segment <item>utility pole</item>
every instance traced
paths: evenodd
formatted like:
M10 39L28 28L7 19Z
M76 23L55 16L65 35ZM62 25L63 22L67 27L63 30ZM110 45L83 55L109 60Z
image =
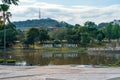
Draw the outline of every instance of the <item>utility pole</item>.
M41 9L39 7L39 19L41 19Z
M4 33L4 64L8 63L7 62L6 49L6 28L5 24L6 20L6 12L3 11L3 21Z

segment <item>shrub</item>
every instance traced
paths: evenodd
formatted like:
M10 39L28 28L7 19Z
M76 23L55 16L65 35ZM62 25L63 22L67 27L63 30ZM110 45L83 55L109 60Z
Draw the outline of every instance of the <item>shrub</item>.
M5 61L2 59L0 59L0 63L3 63Z
M57 40L56 41L55 39L54 44L61 44L61 42Z
M15 60L7 60L7 63L15 63L17 61Z

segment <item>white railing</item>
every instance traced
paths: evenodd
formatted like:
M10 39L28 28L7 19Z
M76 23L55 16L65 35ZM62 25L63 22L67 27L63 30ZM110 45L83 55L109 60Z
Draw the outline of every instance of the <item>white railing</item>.
M102 50L100 51L105 50L120 50L120 47L110 48L112 47L108 48L89 48L87 49L91 51L98 50Z

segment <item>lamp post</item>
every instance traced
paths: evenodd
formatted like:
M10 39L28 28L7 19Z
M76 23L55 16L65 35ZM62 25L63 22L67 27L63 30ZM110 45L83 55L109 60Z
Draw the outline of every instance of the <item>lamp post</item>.
M6 28L4 24L3 28L4 26L4 61L5 65L7 63L7 59L6 46Z

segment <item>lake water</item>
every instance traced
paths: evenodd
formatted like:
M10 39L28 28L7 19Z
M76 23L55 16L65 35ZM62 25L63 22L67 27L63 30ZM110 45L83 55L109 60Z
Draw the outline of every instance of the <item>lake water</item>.
M75 64L89 65L93 65L104 64L102 65L109 64L114 64L119 60L120 56L120 54L100 54L98 55L94 54L96 55L92 54L92 55L87 53L83 53L75 51L74 52L70 51L64 52L66 51L51 51L35 50L25 50L19 49L21 50L17 49L19 50L11 50L7 51L7 56L8 54L7 58L10 59L14 59L18 61L16 62L21 62L25 61L27 64L38 65L60 65Z

